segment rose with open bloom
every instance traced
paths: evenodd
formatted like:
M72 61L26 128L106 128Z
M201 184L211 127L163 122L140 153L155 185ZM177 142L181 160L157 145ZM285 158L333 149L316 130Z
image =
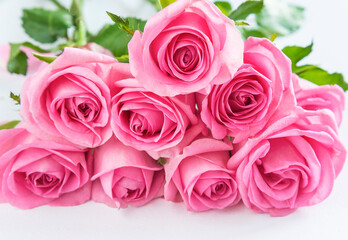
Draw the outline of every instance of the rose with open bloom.
M154 151L158 151L172 147L177 145L183 138L187 129L199 122L195 114L195 97L193 94L185 95L180 95L173 97L165 97L159 96L154 93L143 88L139 84L135 79L130 78L123 80L117 81L114 86L119 91L112 97L111 122L111 126L117 138L125 144L133 147L139 150Z
M165 199L172 201L184 201L188 210L193 211L203 211L211 209L222 209L237 204L240 198L234 172L225 168L229 157L229 152L232 148L231 144L210 138L199 138L184 149L182 154L168 160L168 163L164 165L166 174Z
M328 85L318 86L306 80L302 79L295 74L294 73L292 79L293 79L295 94L297 102L297 105L301 107L306 110L315 111L321 109L327 109L332 111L335 116L338 126L340 126L342 119L343 112L345 105L345 99L344 92L340 86L334 85Z
M281 101L284 101L284 96L294 98L294 94L283 94L287 91L292 91L291 78L291 62L284 54L267 39L250 37L245 41L244 64L231 80L223 84L213 86L212 91L203 99L201 115L202 119L211 130L214 137L220 139L226 136L233 136L235 144L251 136L253 136L264 127L268 120L277 109ZM290 109L294 107L290 105L286 107Z
M327 114L326 110L302 112L302 109L299 113L278 119L268 125L260 136L249 139L243 144L237 145L227 166L232 169L237 169L237 181L243 201L247 207L258 212L266 212L274 216L282 216L291 213L300 207L313 205L322 201L328 197L333 187L334 181L341 170L346 157L346 151L336 135L336 123L331 114Z
M207 0L181 0L173 3L156 14L147 21L143 35L138 31L136 31L128 46L131 71L136 78L146 89L163 96L171 96L190 93L208 88L212 84L220 84L228 81L242 64L243 54L243 42L240 33L236 28L233 21L223 15L219 9L211 2Z
M155 162L155 160L145 153L124 145L115 138L111 138L107 143L95 150L94 155L94 169L92 199L97 202L101 202L113 207L127 207L128 205L141 206L158 197L163 196L164 174L163 167Z
M14 206L24 209L32 208L47 204L53 206L69 206L78 205L90 200L91 194L91 185L89 179L90 175L88 165L86 159L86 152L74 147L63 145L48 141L42 141L37 139L23 128L16 128L14 129L0 131L0 202L7 202Z
M63 143L71 143L83 147L95 147L100 145L107 141L112 135L112 131L109 122L110 100L111 102L110 91L108 85L117 75L118 64L116 60L105 55L85 50L70 48L65 48L64 52L52 63L42 70L28 78L23 87L21 93L21 115L28 130L41 138L57 141Z

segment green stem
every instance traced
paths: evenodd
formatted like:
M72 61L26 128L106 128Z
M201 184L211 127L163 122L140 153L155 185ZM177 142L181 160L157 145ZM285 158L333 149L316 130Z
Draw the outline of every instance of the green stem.
M84 19L78 19L77 22L77 31L76 29L77 34L77 38L76 45L78 46L82 46L87 44L87 31L86 26L83 20Z
M63 10L69 12L69 10L57 0L50 0L53 4L57 6L60 10Z
M274 32L270 39L271 42L275 42L273 41L279 36L275 33Z
M84 21L82 12L83 0L73 0L70 11L71 15L73 16L75 28L74 37L74 39L76 46L82 46L86 44L87 44L87 29Z
M130 36L133 36L135 32L135 31L126 26L123 26L122 29L127 32Z

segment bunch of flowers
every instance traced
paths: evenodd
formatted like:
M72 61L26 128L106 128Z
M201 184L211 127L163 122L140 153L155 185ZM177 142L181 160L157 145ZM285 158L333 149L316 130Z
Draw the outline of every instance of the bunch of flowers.
M28 61L25 71L28 77L23 85L20 96L20 112L22 120L15 128L0 130L0 201L25 209L46 205L59 206L78 205L91 200L119 208L144 205L153 199L161 197L168 201L184 202L189 211L201 211L231 207L241 201L249 208L257 212L265 212L275 216L287 215L300 207L317 204L328 197L346 159L346 151L338 137L338 127L341 123L344 104L344 91L337 85L317 86L301 78L311 79L311 71L323 70L315 66L297 66L298 61L305 56L302 52L311 48L288 47L282 52L268 38L251 36L244 40L243 20L251 13L260 12L263 1L248 1L232 12L224 2L213 3L207 0L178 0L165 7L147 21L143 31L134 29L137 19L127 19L108 13L116 23L93 39L103 47L86 40L89 34L84 27L78 0L74 1L70 12L76 28L74 44L65 44L58 56L53 53L31 55L31 47L37 52L44 52L30 44L10 45L8 69L23 71L23 64L18 64L21 55ZM128 55L120 55L117 48L100 40L105 32L113 30L122 34ZM334 77L327 73L326 77L329 82ZM2 126L8 128L14 124L10 122ZM65 14L64 6L58 5Z

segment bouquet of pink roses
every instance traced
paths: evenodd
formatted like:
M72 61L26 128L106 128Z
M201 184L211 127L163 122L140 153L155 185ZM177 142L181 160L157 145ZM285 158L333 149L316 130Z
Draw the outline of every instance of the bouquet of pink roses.
M328 197L346 158L346 151L338 137L338 128L341 123L344 106L344 92L348 87L341 74L331 74L315 65L297 64L312 51L312 44L306 47L290 46L280 50L273 44L274 38L287 34L265 23L272 17L263 1L246 1L234 10L228 2L203 0L151 1L160 11L146 21L133 18L124 18L108 12L115 24L108 24L95 36L87 30L82 14L82 0L73 0L70 10L55 0L57 10L27 9L23 11L23 26L27 34L40 43L57 43L50 49L44 49L27 42L7 45L1 48L9 72L28 75L19 95L11 93L11 97L19 103L22 120L3 123L0 133L0 201L25 209L46 205L67 206L82 204L91 200L119 208L144 205L155 198L162 197L167 201L184 202L189 211L201 211L231 207L242 201L249 208L257 212L266 212L274 216L286 215L301 207L319 203ZM252 28L246 19L251 13L256 16L256 26ZM303 9L293 6L289 10L298 12L300 19ZM294 31L300 26L290 26L288 30Z

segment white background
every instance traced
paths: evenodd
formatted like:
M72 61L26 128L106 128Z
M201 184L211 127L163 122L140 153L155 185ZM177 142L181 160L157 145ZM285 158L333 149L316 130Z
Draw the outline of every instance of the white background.
M257 214L247 209L241 203L236 207L220 211L210 211L202 213L187 212L183 204L175 204L158 199L143 207L118 210L110 208L104 205L91 202L81 206L73 207L41 207L31 210L19 210L7 204L0 204L0 239L8 240L13 239L48 239L52 240L57 239L134 239L138 238L145 239L254 239L348 239L348 168L347 164L336 181L334 189L330 197L321 204L311 207L303 208L288 216L280 218L273 218L265 214ZM314 40L314 51L306 62L320 65L328 70L342 72L348 80L348 35L347 31L348 17L348 1L342 0L319 1L315 0L287 0L306 7L306 21L302 29L295 34L285 39L277 39L276 44L280 47L294 44L305 45ZM87 22L90 29L95 32L107 21L106 10L126 16L131 15L143 18L148 18L154 13L154 9L143 0L86 0L86 6L85 13L88 17ZM47 0L0 0L0 44L8 42L20 42L24 40L29 40L20 27L21 8L36 6L50 6ZM8 97L10 89L18 94L22 80L17 76L10 76L0 72L0 121L15 119L19 119L19 111ZM341 138L347 148L348 144L348 110L344 114L344 120L340 130ZM233 1L237 4L241 0Z

